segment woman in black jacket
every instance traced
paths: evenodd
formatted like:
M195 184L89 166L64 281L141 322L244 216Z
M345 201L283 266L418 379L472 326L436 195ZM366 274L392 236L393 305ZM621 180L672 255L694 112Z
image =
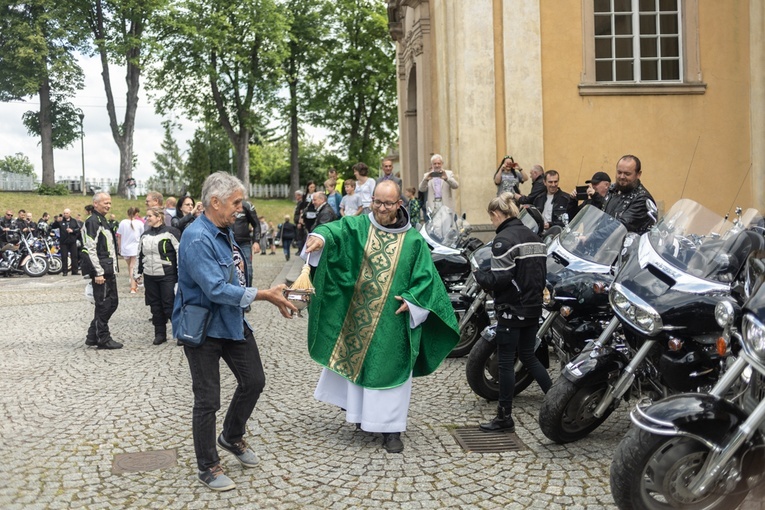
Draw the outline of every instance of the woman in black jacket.
M199 208L191 196L184 196L179 201L176 208L176 214L171 220L171 225L179 230L182 234L183 230L195 220L202 212L201 203Z
M475 274L476 280L483 289L494 292L494 301L498 319L496 341L498 352L499 382L499 399L496 417L491 422L479 424L483 431L514 430L514 422L511 416L512 401L515 383L515 354L517 349L520 361L546 393L552 385L551 378L534 353L535 340L542 311L542 299L546 275L546 248L544 243L517 218L518 210L511 193L504 193L489 202L488 211L492 224L497 228L492 247L491 268L478 268Z
M147 210L147 228L142 235L139 242L138 269L138 274L144 277L145 301L150 308L155 332L154 345L159 345L167 341L166 326L172 315L175 292L175 286L177 282L177 257L180 235L179 230L173 226L169 227L164 224L164 213L161 207L152 207Z

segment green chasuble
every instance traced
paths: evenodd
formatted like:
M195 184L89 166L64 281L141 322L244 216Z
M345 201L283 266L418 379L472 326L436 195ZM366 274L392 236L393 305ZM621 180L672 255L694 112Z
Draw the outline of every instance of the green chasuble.
M419 232L412 228L390 229L374 226L368 214L340 219L317 227L314 232L324 237L325 243L320 261L313 274L313 282L316 292L309 306L308 347L311 357L320 364L356 384L369 389L389 389L403 384L411 376L423 376L434 372L459 340L458 324L446 290L433 264L429 248ZM394 314L402 303L394 297L398 296L430 312L426 321L412 330L409 313Z

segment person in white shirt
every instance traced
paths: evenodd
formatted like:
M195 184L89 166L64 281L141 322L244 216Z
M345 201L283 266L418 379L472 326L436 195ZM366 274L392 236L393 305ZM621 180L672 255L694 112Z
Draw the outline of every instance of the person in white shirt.
M130 293L134 294L138 292L138 285L133 276L133 270L137 261L137 257L139 248L139 240L144 231L144 223L139 218L139 209L131 207L127 212L127 218L121 221L116 234L119 248L119 253L126 261L128 268L128 273L130 285Z

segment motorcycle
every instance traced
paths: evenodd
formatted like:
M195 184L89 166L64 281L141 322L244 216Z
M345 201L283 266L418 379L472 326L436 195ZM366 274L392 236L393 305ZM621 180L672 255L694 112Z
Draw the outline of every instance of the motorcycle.
M470 270L469 255L484 244L481 240L470 236L472 229L464 217L460 218L449 207L441 206L421 228L420 233L430 247L434 264L448 292L458 292L464 289Z
M765 273L765 262L760 258L750 258L744 285L745 294L751 289L753 293L742 309L733 301L722 301L716 305L714 316L718 325L724 329L719 341L722 349L733 340L733 346L738 346L737 358L709 393L687 393L670 396L657 402L642 401L631 413L632 427L617 447L611 466L610 481L613 497L619 509L638 509L695 508L709 510L737 508L753 489L762 487L765 473L765 286L761 284Z
M58 251L57 241L55 239L55 234L51 233L48 235L42 235L34 239L30 237L28 241L32 248L32 252L41 254L45 256L48 262L48 268L47 273L53 275L61 273L63 269L63 266L60 255Z
M18 229L9 229L6 233L6 238L7 242L0 250L0 275L5 276L24 273L32 277L39 277L45 275L48 269L48 263L46 258L42 255L33 253L26 235L22 235Z
M613 316L608 299L608 292L621 251L631 249L635 237L628 237L627 230L619 221L592 205L586 205L561 234L552 241L548 248L547 271L547 284L544 299L544 304L547 316L538 333L552 349L560 363L561 369L584 349L589 341L596 339Z
M680 392L709 389L724 371L727 353L719 353L716 345L721 329L712 318L716 303L725 300L744 301L740 292L742 268L749 253L765 246L765 240L761 234L745 229L743 222L737 220L736 225L691 200L683 199L674 205L663 219L639 239L637 248L622 262L609 291L609 302L614 315L596 341L590 343L575 359L568 363L544 399L539 416L540 428L548 438L558 443L565 443L581 439L594 430L617 408L620 400L644 395L656 399Z

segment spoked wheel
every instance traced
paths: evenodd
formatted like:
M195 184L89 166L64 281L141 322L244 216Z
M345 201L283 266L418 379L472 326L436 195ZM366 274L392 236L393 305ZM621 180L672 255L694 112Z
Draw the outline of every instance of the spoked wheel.
M718 485L703 496L697 496L688 491L688 484L696 475L702 467L709 452L706 446L695 440L688 438L658 436L633 426L617 448L611 466L611 488L614 499L619 508L629 508L639 510L666 510L680 508L691 510L705 510L732 509L737 507L747 494L747 490L727 491Z
M578 387L561 375L545 396L540 410L539 419L540 428L547 438L560 444L576 441L586 436L604 422L613 410L613 406L609 407L602 417L598 418L592 414L607 390L607 384L603 384Z
M48 268L48 264L47 259L41 256L31 256L25 261L23 265L23 269L26 274L31 277L40 277L47 273Z
M63 269L63 265L60 257L55 256L51 256L48 260L48 273L53 275L61 273Z
M448 356L453 358L462 357L470 353L471 350L480 337L482 331L488 324L488 317L483 313L475 313L470 319L460 330L460 339L458 343L449 354ZM457 316L458 323L461 318Z

